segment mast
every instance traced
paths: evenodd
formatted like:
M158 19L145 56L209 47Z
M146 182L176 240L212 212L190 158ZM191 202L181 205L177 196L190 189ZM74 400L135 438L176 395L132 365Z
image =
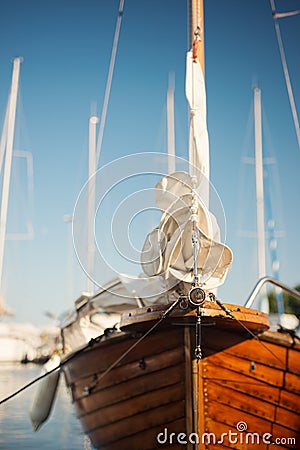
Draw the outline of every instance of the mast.
M265 240L264 197L263 167L262 137L262 129L261 106L261 91L258 87L254 87L254 115L255 137L255 163L256 185L256 195L257 217L257 235L258 257L258 272L259 278L266 276Z
M2 132L7 133L6 140L6 147L4 167L1 208L0 217L0 289L2 285L3 265L7 218L11 171L12 157L14 140L14 136L16 112L16 108L17 102L19 81L20 65L22 61L22 58L18 57L13 60L13 69L11 89L9 99L7 115L7 129Z
M88 174L89 178L88 185L88 243L87 247L88 249L88 281L87 288L89 293L92 293L94 290L94 284L92 279L90 279L94 277L94 268L95 248L94 229L95 207L95 175L97 163L96 158L96 126L99 121L99 117L92 115L89 120L89 161Z

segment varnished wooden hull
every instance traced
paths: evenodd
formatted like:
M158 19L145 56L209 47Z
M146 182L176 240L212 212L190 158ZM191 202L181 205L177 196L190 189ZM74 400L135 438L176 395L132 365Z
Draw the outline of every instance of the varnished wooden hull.
M201 408L199 424L201 433L216 433L220 436L231 429L238 434L233 436L229 445L228 437L224 437L224 447L241 449L298 448L300 444L300 346L295 344L291 337L274 332L266 332L260 338L263 345L255 340L247 341L210 356L202 361L200 372L203 400ZM244 433L239 433L237 427L239 423L238 428L247 428ZM209 449L220 448L220 444L209 446ZM245 439L248 432L248 445ZM259 437L251 435L258 432ZM270 442L279 444L276 446Z
M203 353L201 362L197 363L194 357L195 329L191 320L179 320L179 316L171 321L161 324L124 357L119 359L141 336L133 337L133 329L127 320L125 326L126 332L117 334L95 345L67 363L64 370L67 383L71 388L74 403L85 432L89 435L94 446L102 450L127 449L145 450L165 447L195 449L235 448L239 449L274 448L271 442L280 437L282 443L275 448L297 448L294 439L300 444L300 421L299 408L300 383L299 379L300 365L299 361L300 347L291 337L277 333L266 332L261 335L262 344L247 334L243 328L225 326L217 316L202 327L202 345ZM153 323L153 318L149 317L148 329ZM137 326L139 332L144 327ZM140 323L134 320L135 325Z
M187 395L191 396L191 390L187 385L190 379L190 374L184 374L187 369L185 350L183 343L183 328L156 333L139 345L101 380L97 383L95 374L100 378L105 369L137 340L125 335L110 339L85 352L67 365L65 372L67 383L72 389L72 394L78 416L83 426L84 431L88 433L94 446L103 449L148 449L155 448L157 434L162 431L162 426L168 425L171 430L181 429L186 431ZM96 382L97 384L89 395L86 387L92 387Z

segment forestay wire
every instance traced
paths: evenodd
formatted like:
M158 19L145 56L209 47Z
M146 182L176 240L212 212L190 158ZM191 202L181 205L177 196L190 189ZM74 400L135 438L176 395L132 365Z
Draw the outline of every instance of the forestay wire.
M104 99L102 111L100 119L100 124L96 152L96 166L97 168L100 156L105 124L108 106L113 75L118 44L123 13L124 7L124 0L120 0L118 15L116 25L114 38L113 45L110 62L108 76L106 86Z
M281 60L283 68L287 88L291 109L297 138L299 150L300 148L300 133L299 122L293 92L288 68L282 39L279 24L277 19L280 18L292 16L300 13L300 10L290 12L286 13L276 13L275 0L270 0L271 10L272 8L272 13L274 21L276 34L280 52Z

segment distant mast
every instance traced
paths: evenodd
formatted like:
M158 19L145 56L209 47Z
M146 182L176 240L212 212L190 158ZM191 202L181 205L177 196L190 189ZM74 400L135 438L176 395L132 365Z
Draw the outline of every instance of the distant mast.
M4 137L6 134L6 142L4 142L3 151L3 158L5 151L4 170L3 177L2 196L0 218L0 290L2 287L2 279L3 271L4 253L6 233L9 193L10 187L11 169L14 139L15 126L16 110L18 94L19 81L20 65L22 61L22 58L18 57L13 60L13 69L11 89L9 99L7 110L7 121L5 120L3 132Z

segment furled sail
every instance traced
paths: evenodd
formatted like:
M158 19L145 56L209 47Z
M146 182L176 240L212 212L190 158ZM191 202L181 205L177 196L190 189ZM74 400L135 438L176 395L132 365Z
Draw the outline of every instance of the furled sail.
M209 182L210 175L209 158L209 144L206 119L206 94L204 76L199 61L193 57L193 51L188 51L186 59L186 95L190 110L190 124L189 147L189 160L191 167L197 168Z
M197 270L200 282L206 289L212 289L222 284L232 261L232 254L230 249L219 241L220 234L216 219L208 210L195 186L193 177L185 172L178 172L162 177L155 189L157 206L163 211L159 226L149 233L145 241L141 256L141 262L144 273L151 277L159 275L168 278L172 277L182 281L192 283L194 279L194 252L192 240L193 224L195 220L199 241L197 256Z
M227 246L220 242L220 231L215 217L209 210L210 185L209 180L209 143L206 119L206 97L204 77L200 63L191 50L187 53L186 64L186 94L190 110L189 163L189 173L183 172L176 172L162 178L156 186L155 191L156 205L162 210L162 216L159 226L149 233L145 241L141 256L141 263L144 273L150 277L160 276L166 279L173 278L182 281L192 283L198 282L206 289L213 289L221 285L224 281L232 261L232 252Z

